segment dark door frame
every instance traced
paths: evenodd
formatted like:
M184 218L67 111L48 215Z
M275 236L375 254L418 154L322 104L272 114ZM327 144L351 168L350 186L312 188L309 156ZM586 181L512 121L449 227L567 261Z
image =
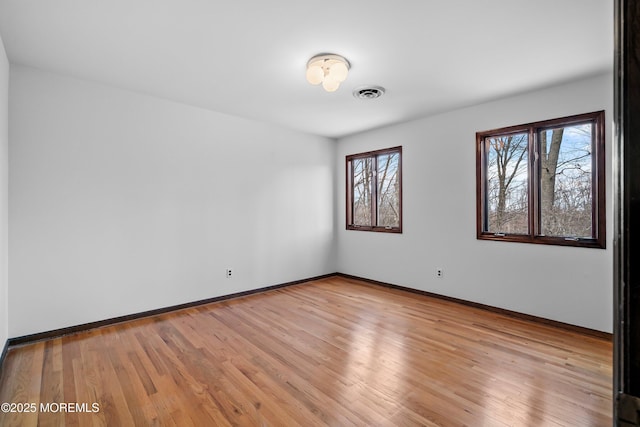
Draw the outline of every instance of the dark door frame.
M615 4L614 123L615 130L614 147L614 302L614 408L614 425L619 426L640 426L640 420L640 0L616 0Z

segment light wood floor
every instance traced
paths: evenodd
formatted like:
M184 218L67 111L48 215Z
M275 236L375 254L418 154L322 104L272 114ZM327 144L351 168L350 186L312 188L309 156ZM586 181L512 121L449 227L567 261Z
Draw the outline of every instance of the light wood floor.
M294 425L369 426L611 426L612 345L608 341L397 290L336 277L121 324L10 349L0 381L0 402L38 404L35 413L0 413L0 426L133 425L218 426ZM63 402L86 404L73 409L90 410L98 403L99 413L65 412L52 405L46 413L38 405Z

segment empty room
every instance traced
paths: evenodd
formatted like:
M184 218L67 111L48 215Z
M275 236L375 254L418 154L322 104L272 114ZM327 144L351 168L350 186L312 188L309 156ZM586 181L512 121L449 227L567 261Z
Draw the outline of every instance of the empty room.
M605 0L449 2L308 2L277 0L273 2L0 0L0 344L0 425L351 426L604 426L612 424L614 307L614 4Z

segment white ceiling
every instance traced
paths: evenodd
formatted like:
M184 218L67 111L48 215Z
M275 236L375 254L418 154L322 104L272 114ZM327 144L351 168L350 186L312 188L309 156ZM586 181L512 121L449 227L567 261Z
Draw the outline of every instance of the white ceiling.
M321 2L297 0L0 0L0 31L10 62L44 69L226 113L272 123L315 134L336 137L432 114L611 70L613 61L613 2L609 0L438 0L325 0ZM312 55L325 52L343 55L353 64L348 78L336 93L329 93L305 81L305 64ZM356 100L350 92L363 85L382 85L388 93L378 100Z

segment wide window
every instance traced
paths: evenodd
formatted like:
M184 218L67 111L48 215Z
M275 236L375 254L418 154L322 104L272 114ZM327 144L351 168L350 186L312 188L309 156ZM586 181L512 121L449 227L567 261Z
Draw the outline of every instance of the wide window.
M402 233L401 160L402 147L396 147L387 149L351 155L346 157L347 182L346 187L347 203L346 228L353 230L392 232Z
M592 247L605 248L605 206L604 111L585 114L476 133L477 205L477 238L482 239Z

